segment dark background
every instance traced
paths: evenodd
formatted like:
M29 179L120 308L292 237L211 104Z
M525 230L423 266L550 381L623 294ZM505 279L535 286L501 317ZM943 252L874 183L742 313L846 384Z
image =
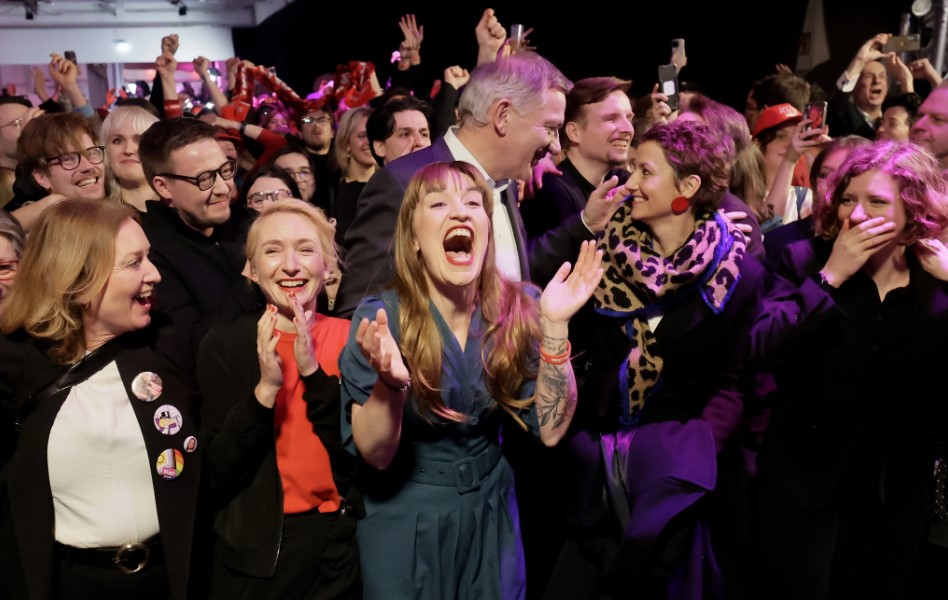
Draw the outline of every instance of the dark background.
M474 28L486 6L494 8L502 25L520 23L536 29L530 38L538 50L573 80L589 76L612 75L632 80L636 96L651 91L658 65L669 61L671 38L685 38L689 62L680 79L693 82L712 97L742 110L748 89L755 80L773 72L775 63L795 64L807 0L738 0L730 2L683 2L656 0L612 4L576 1L557 3L570 8L557 11L550 2L540 6L498 1L487 4L460 2L395 2L381 6L357 1L330 3L299 0L255 28L234 30L234 42L239 56L259 64L276 67L278 74L303 96L311 91L314 78L349 60L367 60L375 63L383 85L391 67L388 60L402 38L397 22L402 14L413 12L426 30L421 55L429 78L441 78L444 67L457 64L471 69L476 59ZM823 0L832 64L824 68L830 86L862 43L879 32L897 33L900 13L909 11L911 0L876 2L848 0Z

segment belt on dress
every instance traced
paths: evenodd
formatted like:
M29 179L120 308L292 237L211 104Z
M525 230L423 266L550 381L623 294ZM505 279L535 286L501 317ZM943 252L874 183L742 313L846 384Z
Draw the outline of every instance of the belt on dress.
M72 563L99 568L114 568L123 573L128 574L136 573L142 570L147 566L155 566L165 563L161 543L157 535L142 543L134 543L126 544L120 547L106 548L78 548L65 545L56 542L54 545L57 556Z
M491 444L487 449L476 455L455 461L443 461L416 459L411 476L411 480L418 483L448 487L453 486L462 494L478 489L482 480L492 471L499 461L502 455L501 447Z

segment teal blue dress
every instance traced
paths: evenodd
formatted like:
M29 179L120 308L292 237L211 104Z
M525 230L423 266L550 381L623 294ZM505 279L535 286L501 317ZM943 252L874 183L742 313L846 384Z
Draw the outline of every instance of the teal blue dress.
M443 341L443 361L441 379L442 396L445 406L470 416L465 423L424 422L415 409L411 392L404 411L401 443L393 463L383 472L366 466L360 484L365 494L366 516L357 527L366 600L393 600L510 599L525 598L525 571L512 469L500 450L502 420L515 427L489 396L481 357L482 341L486 326L478 308L473 319L464 351L433 304L429 305ZM340 358L343 406L349 410L352 401L362 404L368 399L377 377L355 341L355 332L362 318L374 319L378 308L385 307L394 338L398 339L398 298L392 290L364 299L354 314L349 341ZM535 435L539 426L532 407L519 415ZM532 397L536 385L532 379L522 387L520 398Z

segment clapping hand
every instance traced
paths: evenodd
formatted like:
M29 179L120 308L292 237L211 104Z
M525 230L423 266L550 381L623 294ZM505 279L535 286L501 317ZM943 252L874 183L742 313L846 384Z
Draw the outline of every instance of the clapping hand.
M304 310L294 292L287 293L289 303L294 315L293 322L297 333L294 345L294 354L300 375L304 377L311 375L318 369L318 362L316 358L311 332L312 327L315 320L315 314L313 310Z
M283 385L282 362L276 348L281 334L275 329L277 320L277 310L276 306L269 304L257 324L257 353L260 371L260 380L255 390L255 395L259 403L268 408L274 408L276 397Z
M388 318L384 308L379 308L376 314L376 318L370 322L368 318L362 318L356 333L356 341L359 345L363 355L377 373L380 380L391 388L400 388L410 382L410 374L403 360L397 344L392 336L388 326Z

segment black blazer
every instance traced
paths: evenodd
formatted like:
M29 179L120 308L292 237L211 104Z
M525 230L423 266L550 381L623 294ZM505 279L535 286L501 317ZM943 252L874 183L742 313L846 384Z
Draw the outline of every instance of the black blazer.
M159 519L160 536L169 576L172 598L183 599L187 593L201 466L201 439L193 453L183 450L186 437L197 435L195 385L176 363L178 353L158 350L154 328L122 335L114 341L121 346L115 359L130 402L139 421L148 455ZM21 331L7 336L0 336L0 391L7 410L25 415L9 470L9 495L21 559L31 599L38 600L50 598L53 578L54 509L48 474L47 452L48 436L58 413L70 392L67 388L29 411L25 410L33 396L58 379L67 368L52 362L44 352L44 344ZM137 375L147 370L161 376L163 387L162 395L152 403L140 400L132 393L131 384ZM172 404L183 414L182 430L171 436L160 433L153 422L156 409L163 404ZM156 473L155 462L160 453L169 448L180 450L185 462L180 476L173 480L165 480Z
M214 510L215 555L228 567L255 577L272 577L279 556L283 530L283 490L277 464L274 431L274 410L263 407L254 397L254 390L261 377L256 350L257 324L260 314L244 316L233 323L213 328L201 342L198 358L198 377L204 396L202 411L202 439L205 443L205 474ZM341 438L339 378L327 375L321 368L303 379L308 416L328 453L337 490L354 508L356 517L364 515L361 496L352 483L355 473L355 457L344 449Z
M741 420L745 395L752 391L753 381L748 359L748 335L764 294L765 270L755 258L746 254L740 268L740 279L722 313L715 314L696 293L666 311L654 332L658 354L664 360L661 380L654 396L641 414L641 424L702 419L709 423L718 451L726 444ZM577 412L572 424L569 445L581 481L575 487L579 495L577 516L581 524L592 527L601 522L607 509L600 496L605 484L599 440L600 435L626 428L618 422L620 369L631 348L631 342L621 329L619 320L594 313L587 306L580 319L571 321L570 332L580 388Z

